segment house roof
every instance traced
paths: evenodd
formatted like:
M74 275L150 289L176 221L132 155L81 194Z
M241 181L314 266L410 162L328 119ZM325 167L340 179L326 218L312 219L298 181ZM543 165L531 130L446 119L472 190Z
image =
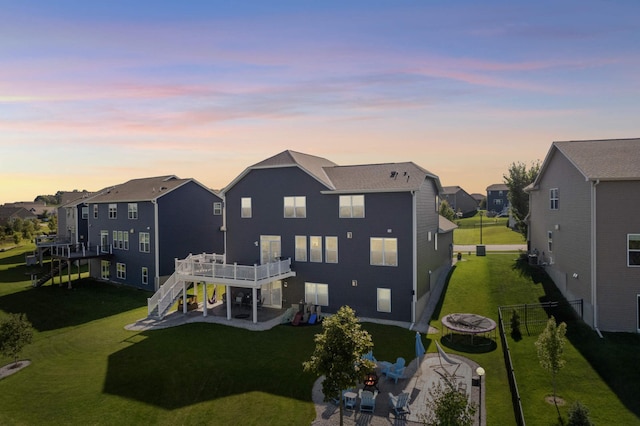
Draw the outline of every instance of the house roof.
M96 195L90 198L90 202L94 203L151 201L159 198L189 182L195 182L201 186L198 182L191 178L185 179L181 179L173 175L135 179L105 189ZM209 188L204 188L212 192Z
M439 233L445 233L450 232L457 228L458 227L455 223L440 215L439 216Z
M561 152L584 176L588 180L640 180L640 138L630 139L591 140L577 141L563 141L553 142L550 152L555 149ZM546 162L550 158L548 154Z
M505 184L491 184L493 185L489 185L486 189L488 191L500 191L498 190L508 191L508 186Z
M36 217L36 215L23 207L5 206L0 206L0 224L4 225L8 223L11 219L15 219L19 218L24 219L31 219Z
M463 189L459 186L444 186L443 189L443 193L446 194L454 194L462 190Z
M259 169L290 167L298 167L320 182L331 192L351 192L356 191L365 192L409 191L419 189L426 177L431 177L437 182L438 190L442 189L437 176L411 162L340 166L333 162L324 158L288 150L253 165L246 169L222 191L226 191L246 175L250 170Z

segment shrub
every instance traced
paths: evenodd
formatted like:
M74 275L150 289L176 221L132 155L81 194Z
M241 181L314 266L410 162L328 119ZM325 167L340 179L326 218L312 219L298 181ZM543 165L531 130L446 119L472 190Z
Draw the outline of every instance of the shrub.
M569 410L569 416L567 426L593 426L593 422L590 420L588 408L578 401L576 401Z

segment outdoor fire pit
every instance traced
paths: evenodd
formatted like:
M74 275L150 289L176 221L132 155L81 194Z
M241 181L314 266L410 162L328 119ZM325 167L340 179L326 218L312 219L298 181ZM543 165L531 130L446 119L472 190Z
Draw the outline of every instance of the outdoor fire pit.
M379 390L377 385L379 380L378 375L374 372L368 373L364 380L364 385L363 390L369 390L373 391L375 388L375 390Z

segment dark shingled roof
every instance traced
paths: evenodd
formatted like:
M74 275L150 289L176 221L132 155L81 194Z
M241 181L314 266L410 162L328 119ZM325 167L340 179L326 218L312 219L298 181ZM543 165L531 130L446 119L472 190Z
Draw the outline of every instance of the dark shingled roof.
M135 179L126 182L106 189L99 194L91 198L90 202L95 203L118 202L151 201L192 180L193 179L180 179L172 175L164 176Z
M425 178L429 177L435 180L439 190L441 190L439 178L430 172L411 162L340 166L324 158L287 150L253 165L248 168L228 186L225 190L231 187L250 170L257 169L288 167L298 167L326 186L328 191L347 192L382 192L418 190L424 182Z
M589 140L581 141L562 141L554 142L553 146L565 156L587 179L594 180L640 180L640 139Z

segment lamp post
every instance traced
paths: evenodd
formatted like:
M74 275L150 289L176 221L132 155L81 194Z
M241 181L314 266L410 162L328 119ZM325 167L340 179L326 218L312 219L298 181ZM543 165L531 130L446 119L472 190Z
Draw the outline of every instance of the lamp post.
M483 376L485 375L485 371L483 367L478 367L476 370L477 375L478 373L479 379L478 383L479 385L479 425L482 426L482 384Z

